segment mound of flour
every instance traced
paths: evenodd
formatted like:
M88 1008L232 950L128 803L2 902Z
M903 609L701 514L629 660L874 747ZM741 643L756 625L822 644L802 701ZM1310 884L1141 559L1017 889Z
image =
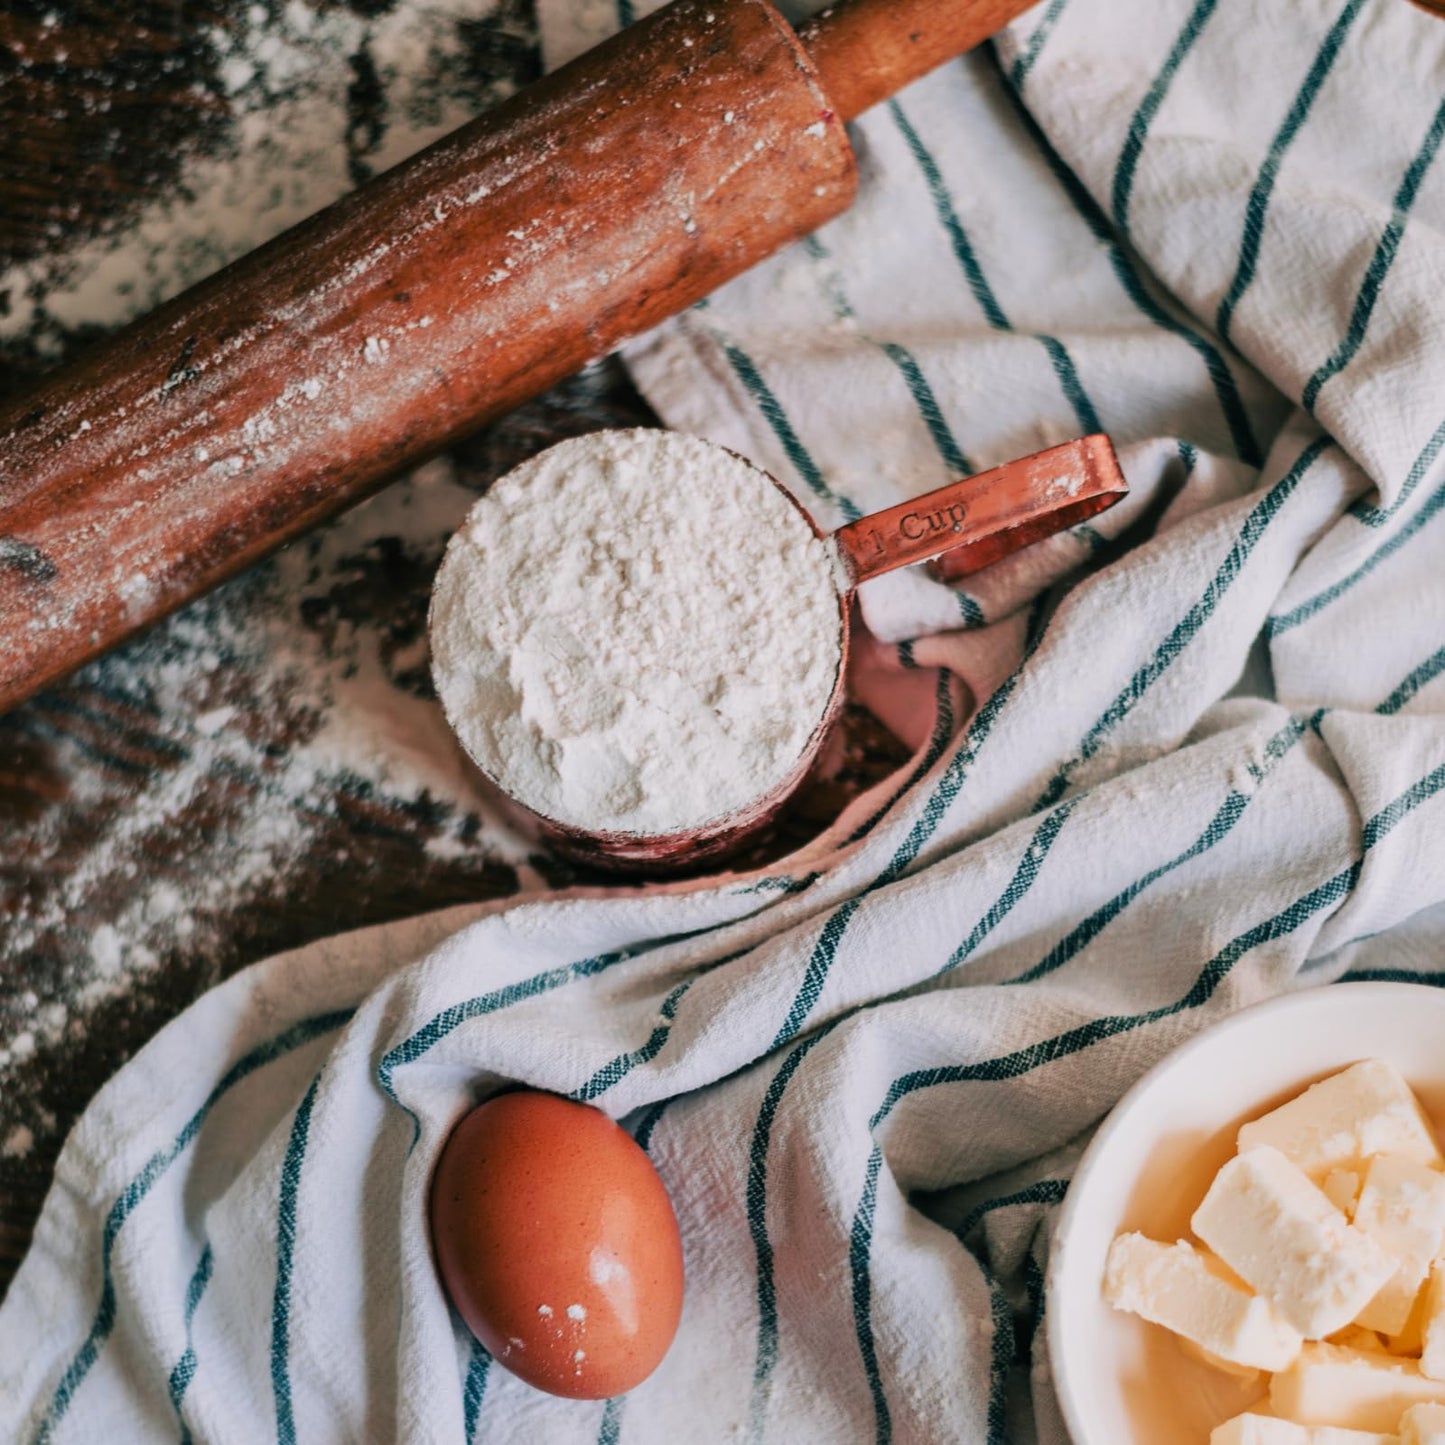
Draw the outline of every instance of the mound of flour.
M555 446L506 475L476 504L448 547L433 590L431 625L434 679L447 716L470 757L506 791L546 818L594 831L653 834L689 829L747 805L783 780L798 761L829 703L841 657L841 626L831 550L765 475L735 455L695 438L654 430L596 432Z

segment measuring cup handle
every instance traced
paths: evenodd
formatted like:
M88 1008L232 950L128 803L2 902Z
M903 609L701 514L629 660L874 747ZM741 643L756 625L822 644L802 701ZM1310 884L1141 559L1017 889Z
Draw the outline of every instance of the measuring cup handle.
M854 586L878 575L914 563L940 559L937 570L946 580L976 571L1024 547L1108 509L1129 491L1109 437L1096 433L958 481L894 507L864 517L834 532L833 539Z

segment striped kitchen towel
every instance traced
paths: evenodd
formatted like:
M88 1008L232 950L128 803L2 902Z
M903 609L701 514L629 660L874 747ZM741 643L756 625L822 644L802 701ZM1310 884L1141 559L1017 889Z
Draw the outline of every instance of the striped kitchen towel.
M627 350L634 376L668 422L744 451L788 482L826 526L1072 434L1106 428L1116 439L1134 492L1118 510L952 588L914 572L871 583L861 600L884 672L931 698L911 766L799 856L764 874L451 911L322 943L232 977L161 1034L101 1092L67 1143L31 1252L0 1314L0 1435L7 1439L338 1442L1063 1441L1039 1330L1048 1226L1087 1132L1138 1075L1197 1029L1258 998L1348 977L1445 978L1445 257L1445 23L1396 0L1047 0L990 48L923 81L855 126L863 189L856 210ZM585 1404L541 1397L497 1367L448 1312L429 1254L423 1203L439 1146L468 1105L510 1080L591 1100L636 1132L672 1190L692 1279L676 1344L657 1374L624 1399ZM629 17L634 5L543 0L554 60Z

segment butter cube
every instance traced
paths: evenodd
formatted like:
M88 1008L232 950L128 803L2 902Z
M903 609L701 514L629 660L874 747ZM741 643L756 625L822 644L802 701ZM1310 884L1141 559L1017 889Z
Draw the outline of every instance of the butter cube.
M1298 1354L1303 1342L1300 1333L1281 1320L1270 1304L1230 1278L1219 1262L1185 1241L1167 1245L1134 1233L1121 1235L1112 1244L1106 1264L1103 1295L1111 1304L1170 1330L1230 1365L1274 1371L1285 1368Z
M1400 1445L1445 1445L1445 1405L1431 1403L1414 1406L1406 1411L1400 1422Z
M1412 1091L1394 1067L1380 1060L1365 1060L1314 1085L1294 1099L1239 1130L1238 1147L1241 1152L1264 1145L1273 1146L1314 1179L1322 1180L1332 1169L1349 1167L1377 1154L1395 1154L1423 1165L1445 1165L1430 1125Z
M1445 1384L1423 1376L1417 1362L1376 1352L1358 1351L1323 1343L1306 1343L1294 1365L1272 1377L1270 1388L1271 1407L1281 1417L1307 1424L1330 1424L1357 1430L1394 1431L1406 1409L1421 1403L1445 1403Z
M1175 1343L1182 1354L1211 1368L1229 1375L1246 1387L1253 1388L1267 1385L1267 1372L1255 1367L1243 1365L1225 1359L1212 1353L1188 1338L1176 1333Z
M1424 1374L1433 1379L1445 1381L1445 1260L1433 1263L1424 1296L1422 1334L1421 1368Z
M1277 1312L1307 1338L1318 1339L1351 1324L1396 1270L1396 1262L1369 1237L1353 1227L1305 1175L1273 1147L1257 1147L1237 1156L1222 1167L1192 1218L1193 1230L1238 1276L1273 1304Z
M1303 1426L1287 1420L1254 1414L1243 1414L1215 1428L1210 1435L1210 1445L1401 1445L1396 1436L1324 1426Z
M1356 1325L1351 1325L1328 1336L1328 1343L1358 1350L1393 1352L1386 1338L1375 1332Z
M1392 1335L1401 1334L1432 1263L1445 1243L1445 1175L1397 1156L1381 1155L1371 1161L1354 1215L1354 1226L1368 1235L1398 1262L1393 1276L1357 1318L1360 1325Z
M1352 1218L1362 1186L1362 1177L1357 1171L1342 1169L1332 1169L1321 1183L1322 1190L1334 1205L1348 1218Z
M1423 1345L1423 1306L1426 1292L1423 1288L1417 1295L1403 1330L1384 1337L1383 1347L1392 1354L1420 1358ZM1341 1338L1334 1338L1333 1343L1351 1343Z

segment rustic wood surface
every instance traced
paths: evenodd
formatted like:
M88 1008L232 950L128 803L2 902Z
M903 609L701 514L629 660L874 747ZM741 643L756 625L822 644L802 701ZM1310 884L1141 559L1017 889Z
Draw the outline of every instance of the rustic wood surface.
M596 366L452 449L449 480L405 482L0 720L0 1292L22 1258L66 1132L106 1077L200 992L255 959L344 929L573 881L575 872L502 829L464 779L453 781L426 674L423 633L428 589L445 531L406 522L424 502L453 527L468 496L546 443L599 426L655 421L615 361ZM15 285L42 286L31 266L98 235L119 234L156 197L184 183L185 160L223 133L229 108L215 38L240 25L249 0L11 0L0 28L0 319L16 304ZM901 746L865 711L847 709L843 746L801 792L753 858L781 855L811 836L855 793L902 762ZM538 71L534 20L524 0L503 0L480 19L465 21L462 80L484 95L496 80L524 82ZM0 341L0 393L14 391L100 334L83 323L57 333L54 321ZM337 58L356 78L346 91L351 177L364 178L383 122L364 52ZM389 9L388 0L351 0L350 13L373 17ZM325 674L327 707L313 701L309 673ZM345 692L369 666L375 675L365 690ZM316 0L323 16L343 7Z

